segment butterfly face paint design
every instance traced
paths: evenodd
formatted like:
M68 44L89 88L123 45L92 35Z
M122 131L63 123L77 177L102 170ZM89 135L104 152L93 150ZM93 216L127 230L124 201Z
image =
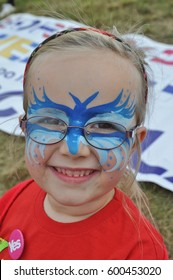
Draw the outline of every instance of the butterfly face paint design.
M88 105L99 95L99 91L94 93L83 102L73 94L69 93L75 104L73 109L65 105L56 103L49 99L44 88L43 89L43 95L42 100L39 99L34 89L33 90L33 97L34 101L29 103L28 110L28 118L41 115L49 116L61 119L69 125L82 127L89 122L98 121L108 121L112 122L116 121L126 127L130 124L134 116L135 110L135 105L132 101L129 107L130 93L123 101L123 88L115 99L111 102L88 108ZM118 169L122 169L126 163L132 141L132 139L127 139L121 146L112 150L100 150L95 148L99 157L99 161L104 170L111 172ZM89 145L84 138L82 129L74 127L76 128L70 128L64 140L67 144L70 153L74 155L78 153L80 143L87 145ZM27 153L29 160L39 165L41 157L43 160L45 149L49 146L42 144L37 144L27 136ZM46 137L47 142L55 137L53 132L49 132L45 129L43 137ZM111 141L109 137L105 137L99 141L100 143L100 148L105 146ZM37 129L35 133L40 133Z

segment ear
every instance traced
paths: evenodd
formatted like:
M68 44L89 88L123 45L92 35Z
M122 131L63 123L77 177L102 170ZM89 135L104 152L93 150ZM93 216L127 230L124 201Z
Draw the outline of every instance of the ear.
M147 130L146 127L139 127L136 132L136 137L138 137L139 142L142 143L145 138L147 134Z
M24 116L22 115L20 115L19 118L19 125L23 133L25 133L25 128L22 124L21 126L21 122Z
M135 140L132 147L132 153L134 152L137 146L137 139L139 143L142 143L144 140L147 134L147 129L144 127L139 127L136 131L136 135Z

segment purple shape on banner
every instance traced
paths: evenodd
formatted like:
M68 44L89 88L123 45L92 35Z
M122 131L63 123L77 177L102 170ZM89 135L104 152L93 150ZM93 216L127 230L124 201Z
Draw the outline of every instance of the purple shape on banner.
M16 26L20 27L16 30L22 30L30 28L40 23L40 20L36 20L30 21L30 23L26 25L25 26L26 22L22 20L20 22L19 20L16 24Z
M10 60L14 61L19 59L19 57L15 55L11 55L13 56L9 57Z
M167 170L161 167L157 166L152 166L143 162L142 160L141 162L141 166L140 164L139 172L145 174L150 174L163 175Z
M154 142L165 132L158 130L148 130L147 133L147 135L145 139L141 145L142 151L144 151Z
M17 95L21 96L23 95L23 91L15 91L13 92L8 92L1 94L0 95L0 101L4 100L5 99L16 95L19 96ZM0 110L0 117L5 117L13 115L16 113L17 113L17 111L11 107L8 107L10 108L4 110Z
M173 94L173 86L171 85L166 86L163 90L164 91L168 93Z
M30 45L31 47L36 48L38 45L38 43L32 42Z
M7 34L1 34L0 37L0 39L3 39L7 37Z
M157 84L157 82L153 80L149 80L148 82L148 86L151 87L152 87Z
M166 177L163 179L165 179L170 182L173 183L173 177Z
M23 95L23 91L15 91L13 92L8 92L1 94L0 95L0 101L1 101L9 97L11 97L15 95L19 96L17 95Z
M27 57L19 61L22 62L26 63L28 60L29 56L27 56Z
M152 166L147 163L144 163L145 162L141 161L141 166L140 164L139 172L145 174L155 174L160 175L164 174L167 170L165 168L157 166ZM142 152L144 151L164 133L163 131L153 130L148 130L147 136L145 140L142 144L141 146ZM137 153L135 152L132 158L132 163L133 163L135 167L137 163Z
M43 25L39 27L40 29L51 32L55 32L58 30L56 28L45 26Z
M5 117L13 115L18 112L12 108L8 108L10 109L0 110L0 117Z

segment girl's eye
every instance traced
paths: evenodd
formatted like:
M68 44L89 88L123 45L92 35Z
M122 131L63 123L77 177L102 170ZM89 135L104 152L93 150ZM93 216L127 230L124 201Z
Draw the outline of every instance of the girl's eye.
M124 130L122 126L114 123L106 122L97 122L89 124L87 126L87 131L90 132L107 133L117 132L120 131Z
M44 118L44 119L39 122L41 122L47 124L51 124L55 125L60 123L60 120L51 118Z
M97 126L98 129L113 129L114 131L115 127L113 124L110 123L98 123Z
M30 123L39 125L39 127L55 130L61 130L65 128L66 126L66 125L62 120L54 118L48 117L34 117L30 119L29 120Z
M37 123L40 125L59 125L62 121L58 119L50 118L39 118L38 120L37 118Z

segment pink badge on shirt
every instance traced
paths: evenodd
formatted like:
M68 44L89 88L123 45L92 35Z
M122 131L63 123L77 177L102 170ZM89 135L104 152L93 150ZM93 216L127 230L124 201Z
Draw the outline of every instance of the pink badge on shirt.
M23 251L24 247L24 240L22 232L18 229L15 229L11 234L9 240L9 245L8 250L10 255L12 259L16 260L19 259Z

